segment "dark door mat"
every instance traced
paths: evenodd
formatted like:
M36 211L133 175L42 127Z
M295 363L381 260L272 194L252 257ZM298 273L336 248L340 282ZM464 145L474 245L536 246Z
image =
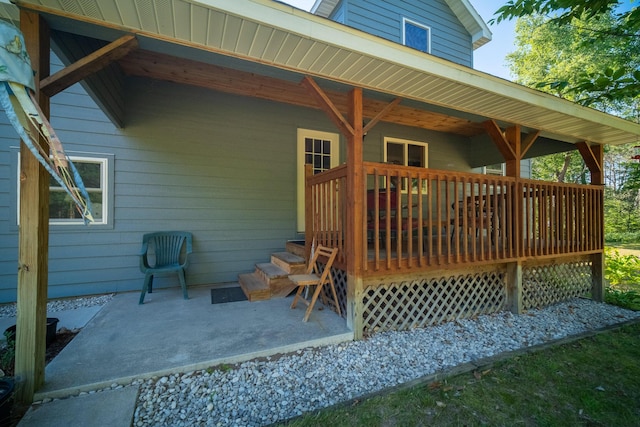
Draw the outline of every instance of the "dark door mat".
M239 301L243 301L248 300L244 293L240 287L229 287L227 288L211 289L211 303L213 304L233 302Z

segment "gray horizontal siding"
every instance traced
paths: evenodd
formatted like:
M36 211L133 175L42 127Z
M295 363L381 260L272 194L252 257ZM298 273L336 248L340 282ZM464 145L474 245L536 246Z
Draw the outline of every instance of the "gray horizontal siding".
M50 227L49 297L54 297L138 290L142 283L137 257L143 232L172 229L188 230L194 233L194 251L187 276L190 284L205 284L235 281L238 273L252 271L255 263L267 261L271 252L282 250L287 239L296 237L295 182L296 132L298 127L334 131L333 127L321 112L165 83L136 79L129 82L127 89L127 127L117 129L77 85L52 98L51 122L68 151L112 154L115 158L115 208L113 229ZM16 179L12 176L17 156L4 149L18 143L13 130L0 116L0 140L7 141L0 151L0 228L0 301L16 300L17 228L15 222ZM157 286L175 286L176 278L168 277L157 280Z
M51 122L68 150L75 152L104 153L114 156L115 180L113 228L71 227L50 226L49 298L139 290L143 278L138 266L138 253L143 233L161 230L188 230L194 234L194 250L186 277L190 285L235 281L239 273L252 271L255 263L267 261L271 252L283 250L286 239L296 238L296 137L298 128L335 132L335 128L321 111L143 79L132 79L127 83L126 128L117 129L89 98L80 85L76 85L52 98ZM0 303L16 299L18 236L16 221L16 151L8 149L19 142L4 115L0 115L0 294ZM430 167L465 169L459 156L465 146L465 138L452 138L439 133L381 123L369 132L365 140L365 159L375 161L382 159L382 137L390 136L428 142ZM171 276L155 281L158 287L177 286L177 278Z
M345 4L341 6L340 13L345 15L344 24L398 43L402 43L402 17L407 18L425 25L431 28L431 54L467 66L472 67L473 48L471 36L443 0L423 1L414 0L389 2L376 0L345 0ZM336 17L340 16L336 13Z

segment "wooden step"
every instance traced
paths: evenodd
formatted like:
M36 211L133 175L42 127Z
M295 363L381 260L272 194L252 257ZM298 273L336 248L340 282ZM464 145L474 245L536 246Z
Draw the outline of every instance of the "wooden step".
M288 273L276 265L271 263L261 263L256 265L256 269L255 274L264 282L269 286L272 299L273 298L287 296L296 286L288 278Z
M271 263L279 267L289 274L304 274L306 268L305 259L297 255L293 254L289 252L276 252L271 255Z
M245 273L238 276L240 285L248 300L252 302L263 300L267 300L271 298L271 291L269 285L266 283L255 273Z
M287 242L286 245L286 251L301 257L304 258L305 256L305 249L304 244L302 244L291 242Z

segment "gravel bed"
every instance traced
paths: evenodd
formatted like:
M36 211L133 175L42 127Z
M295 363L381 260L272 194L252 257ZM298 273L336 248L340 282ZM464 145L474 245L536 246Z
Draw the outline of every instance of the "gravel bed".
M284 420L331 405L413 380L463 363L593 330L640 317L640 313L586 300L578 299L518 316L506 312L405 332L378 333L365 340L302 350L289 354L227 366L133 382L140 390L133 423L135 427L168 425L175 426L261 426Z
M113 298L114 294L106 294L95 296L52 300L47 303L47 313L57 312L62 311L81 308L90 307L98 305L103 305L110 301ZM0 305L0 318L16 317L17 315L16 303L11 303Z

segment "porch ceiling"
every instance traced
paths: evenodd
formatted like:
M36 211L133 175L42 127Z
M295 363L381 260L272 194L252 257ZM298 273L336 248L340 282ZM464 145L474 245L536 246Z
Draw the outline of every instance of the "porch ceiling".
M525 128L541 130L544 137L572 143L583 141L608 144L622 144L640 140L640 125L636 124L449 62L376 37L280 3L269 0L250 0L239 2L220 0L191 1L187 0L140 1L136 0L77 0L61 2L49 0L15 0L18 6L44 13L53 29L82 33L87 36L112 41L115 34L134 33L140 37L154 39L164 43L166 53L173 54L173 50L186 46L198 49L204 58L207 52L219 54L326 80L441 107L465 114L497 120L504 126L519 124ZM68 27L69 19L85 22ZM5 5L0 11L5 17L10 13ZM60 22L65 28L56 28Z

